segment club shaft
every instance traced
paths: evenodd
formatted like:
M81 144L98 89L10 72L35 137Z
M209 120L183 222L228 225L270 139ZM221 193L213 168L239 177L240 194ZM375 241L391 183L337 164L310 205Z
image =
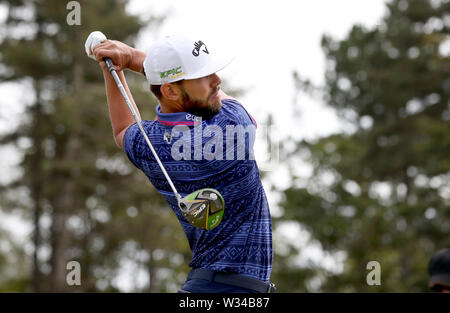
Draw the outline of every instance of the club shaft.
M143 136L155 158L163 173L167 180L177 199L181 199L181 195L178 192L166 170L155 150L142 125L141 120L137 113L126 92L124 87L117 74L111 59L106 57L104 60L107 65L109 71L113 77L118 88L122 95L134 118Z

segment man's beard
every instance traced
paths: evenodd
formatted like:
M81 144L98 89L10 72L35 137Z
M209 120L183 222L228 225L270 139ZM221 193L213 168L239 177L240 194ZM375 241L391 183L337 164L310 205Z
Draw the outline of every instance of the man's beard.
M219 100L210 105L208 102L209 98L204 102L199 100L192 99L183 89L182 94L183 103L185 107L187 112L202 117L203 120L209 120L219 112L222 106L221 101ZM216 89L210 96L214 95L217 91Z

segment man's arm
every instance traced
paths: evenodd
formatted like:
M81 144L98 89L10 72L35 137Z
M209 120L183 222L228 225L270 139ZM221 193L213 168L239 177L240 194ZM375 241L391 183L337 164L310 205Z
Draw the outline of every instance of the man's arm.
M122 148L123 144L123 137L126 131L135 121L116 84L112 76L106 68L103 68L103 74L105 81L106 92L111 122L114 136L116 144ZM133 105L138 116L140 117L139 111L129 90L123 71L116 72L117 73Z
M134 107L137 114L140 117L139 111L129 90L123 71L123 69L127 68L136 72L143 73L142 66L145 57L145 53L130 47L120 42L107 40L94 48L94 53L102 68L105 81L106 92L115 142L119 147L123 148L123 138L126 131L135 121L112 76L109 72L103 59L107 57L111 58L116 68L117 73L131 102Z

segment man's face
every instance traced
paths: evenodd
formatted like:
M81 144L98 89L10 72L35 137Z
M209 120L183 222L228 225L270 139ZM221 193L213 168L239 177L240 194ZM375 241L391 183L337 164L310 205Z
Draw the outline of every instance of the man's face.
M180 86L182 93L182 98L184 109L188 112L201 117L206 120L212 118L217 113L218 113L222 106L219 95L221 80L215 73L202 78L190 80L184 80Z

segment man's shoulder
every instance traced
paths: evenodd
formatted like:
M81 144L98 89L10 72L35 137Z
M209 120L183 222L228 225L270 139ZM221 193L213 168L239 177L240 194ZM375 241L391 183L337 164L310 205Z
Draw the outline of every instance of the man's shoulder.
M141 132L137 123L133 123L133 124L129 126L125 133L124 137L134 137L137 135L141 135ZM142 120L141 123L144 129L147 133L148 134L154 130L154 126L156 122L155 120Z
M123 138L123 148L126 153L131 160L134 161L135 150L141 150L146 147L146 143L143 135L137 123L133 123L135 124L130 125L126 131ZM154 145L154 136L156 121L147 120L143 120L141 123L147 135Z
M245 112L247 112L243 105L242 104L239 100L232 98L228 98L230 99L225 99L221 101L222 103L222 109L223 107L226 111L230 111L238 113Z
M252 116L239 100L232 98L228 99L222 100L222 107L224 110L224 115L230 117L232 122L236 124L253 125L257 127L257 124L255 120Z

